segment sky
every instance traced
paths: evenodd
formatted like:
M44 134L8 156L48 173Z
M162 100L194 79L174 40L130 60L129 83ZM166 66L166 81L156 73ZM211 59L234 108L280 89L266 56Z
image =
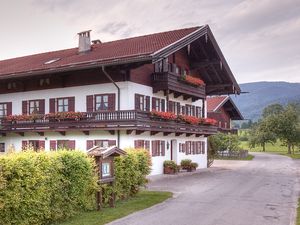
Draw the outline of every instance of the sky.
M277 81L300 82L300 0L187 0L77 0L0 0L0 60L43 52L76 47L78 43L77 33L81 31L92 30L91 36L92 40L99 39L103 42L134 36L208 24L212 31L238 83L244 83L258 81Z

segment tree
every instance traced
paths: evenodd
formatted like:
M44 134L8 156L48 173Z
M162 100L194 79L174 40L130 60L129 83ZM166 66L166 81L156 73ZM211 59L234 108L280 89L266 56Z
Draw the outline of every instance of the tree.
M269 116L275 116L280 114L284 111L284 107L280 104L272 104L264 108L263 112L262 114L263 118L267 118Z
M265 153L265 147L267 143L271 143L273 144L275 143L277 138L275 133L269 130L268 123L267 119L259 121L256 125L254 125L250 132L249 141L249 147L251 148L255 148L257 145L262 147L262 148Z

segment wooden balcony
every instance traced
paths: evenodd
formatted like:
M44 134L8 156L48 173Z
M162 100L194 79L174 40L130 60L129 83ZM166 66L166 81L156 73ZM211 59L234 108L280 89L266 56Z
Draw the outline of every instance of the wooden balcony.
M158 73L154 73L153 76L153 92L155 93L159 91L164 91L169 90L169 91L174 93L175 97L178 96L182 95L186 98L192 97L194 100L201 99L205 98L206 94L205 90L205 86L202 86L198 87L185 82L181 80L179 75L169 72L160 72Z
M184 122L176 121L163 120L159 118L151 116L150 112L146 112L131 110L124 111L102 112L85 113L85 116L79 120L64 120L56 121L58 120L41 119L33 121L7 121L3 120L1 123L0 133L4 135L11 132L20 134L24 136L24 132L35 132L43 136L45 132L53 131L55 132L59 132L64 135L68 131L81 131L88 135L90 131L97 130L104 130L112 132L119 130L126 130L128 134L135 130L137 134L147 131L151 131L151 135L162 131L166 135L174 133L178 136L182 134L190 135L194 134L198 136L202 135L206 136L217 133L217 127L208 125L196 125L188 124Z

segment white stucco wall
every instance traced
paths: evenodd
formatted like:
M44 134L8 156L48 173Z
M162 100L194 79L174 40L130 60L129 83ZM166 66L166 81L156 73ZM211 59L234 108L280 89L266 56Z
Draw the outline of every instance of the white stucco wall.
M86 96L91 95L105 93L116 93L116 99L117 97L117 91L114 85L109 83L104 84L88 85L85 86L62 88L23 92L0 95L0 102L12 102L12 114L22 114L22 100L45 99L45 112L49 113L49 99L54 98L75 96L75 111L86 112ZM16 150L20 150L22 146L22 140L45 140L45 149L46 151L50 149L50 140L76 140L76 148L85 151L86 149L86 140L104 139L105 140L117 140L117 135L112 135L108 132L104 131L91 131L89 135L86 135L81 132L74 131L65 133L67 134L64 136L57 132L45 132L44 136L39 136L38 134L26 131L24 137L14 133L10 133L5 137L0 137L0 142L4 142L7 149L10 144L14 146ZM178 152L178 144L187 141L206 141L206 138L202 137L197 138L193 135L189 137L185 137L185 135L177 137L173 134L165 136L161 133L151 136L148 131L136 136L134 132L127 136L126 131L122 131L120 138L120 148L134 147L134 140L141 139L150 141L150 149L152 140L162 140L171 144L171 140L177 140L176 146L177 150L177 163L179 164L182 159L190 159L199 164L199 168L206 168L207 162L207 151L205 154L193 155L186 155ZM130 110L134 109L134 97L135 93L163 98L165 97L162 91L154 94L151 87L131 82L117 82L121 90L120 105L121 110ZM163 171L163 160L169 160L171 155L170 148L165 147L165 156L160 156L152 157L152 174L161 174ZM169 97L169 99L176 102L180 102L182 105L189 104L202 107L202 101L191 102L191 99L185 100L181 97L175 99L172 93Z

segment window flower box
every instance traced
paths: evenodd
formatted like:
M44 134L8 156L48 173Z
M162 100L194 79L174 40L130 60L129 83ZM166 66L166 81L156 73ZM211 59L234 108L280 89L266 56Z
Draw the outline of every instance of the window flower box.
M155 117L156 117L166 120L175 120L177 119L177 115L173 114L175 113L169 112L162 112L153 110L152 112L151 110L151 115Z

